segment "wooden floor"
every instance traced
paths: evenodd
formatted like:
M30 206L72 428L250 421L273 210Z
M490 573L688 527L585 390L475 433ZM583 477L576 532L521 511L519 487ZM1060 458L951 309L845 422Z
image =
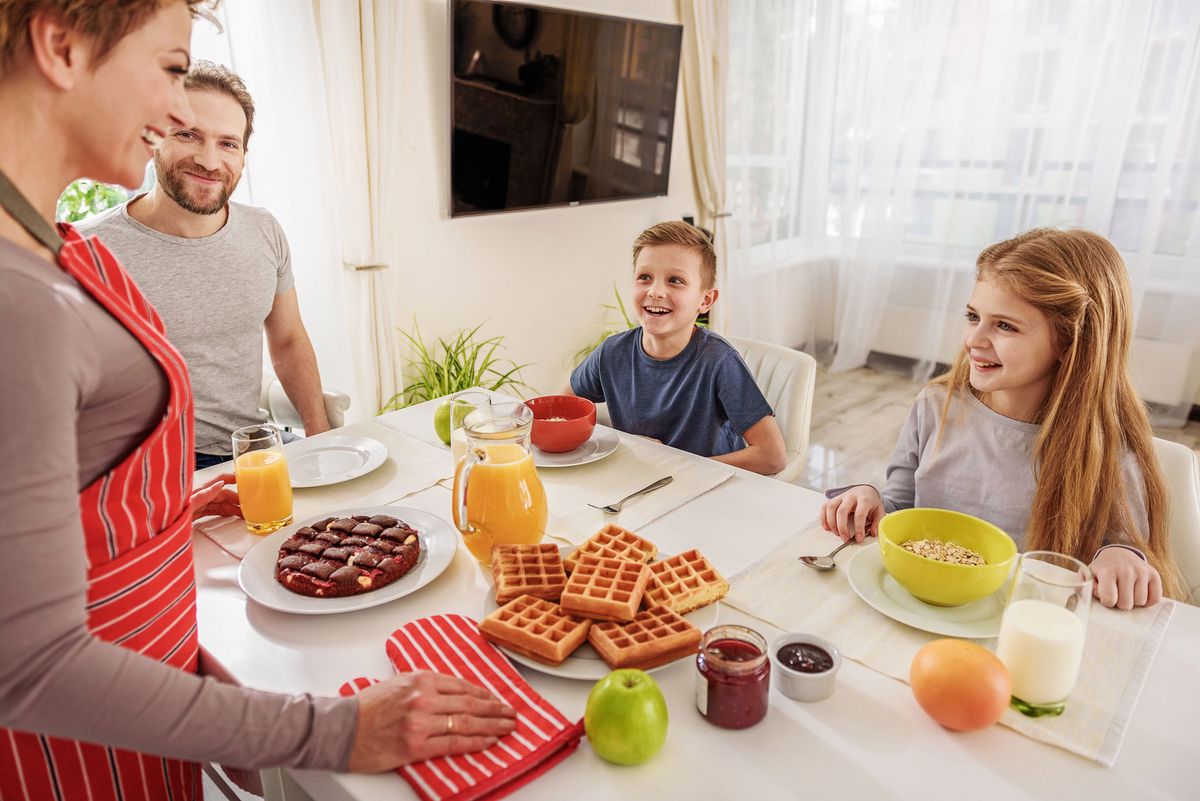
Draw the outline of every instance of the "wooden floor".
M871 483L882 486L886 466L910 406L923 385L903 375L866 368L833 374L820 369L817 375L807 468L795 483L819 491L854 483ZM1155 428L1155 436L1183 443L1200 452L1200 423L1190 422L1183 428Z

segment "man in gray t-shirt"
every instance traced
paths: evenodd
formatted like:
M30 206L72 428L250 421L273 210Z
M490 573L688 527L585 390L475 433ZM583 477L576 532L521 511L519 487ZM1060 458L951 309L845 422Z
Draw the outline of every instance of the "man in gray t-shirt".
M306 434L329 430L315 354L300 316L287 242L280 225L268 211L228 201L241 176L255 109L242 81L225 67L198 61L187 74L185 85L195 121L193 128L169 128L154 156L156 182L151 191L77 226L84 235L97 235L120 260L164 320L168 338L184 356L191 376L195 401L197 469L230 458L230 434L236 428L266 421L266 413L260 407L264 330L275 372L303 421Z

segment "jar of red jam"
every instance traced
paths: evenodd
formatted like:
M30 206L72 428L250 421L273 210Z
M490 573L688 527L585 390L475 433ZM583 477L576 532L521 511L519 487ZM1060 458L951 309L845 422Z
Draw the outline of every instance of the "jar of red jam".
M712 628L703 636L696 660L698 672L696 687L696 702L698 711L711 723L722 728L741 729L750 727L761 721L767 713L769 694L770 664L765 639L755 631L742 626L726 625Z

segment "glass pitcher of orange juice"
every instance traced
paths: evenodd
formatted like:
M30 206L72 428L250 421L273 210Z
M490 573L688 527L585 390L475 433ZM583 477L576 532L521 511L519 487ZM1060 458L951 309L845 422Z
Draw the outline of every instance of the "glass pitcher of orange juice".
M499 544L537 544L544 536L548 514L545 491L534 465L530 440L533 418L532 411L521 402L495 404L470 413L463 422L468 442L467 454L456 465L452 510L454 521L469 552L481 563L490 564L492 546Z
M282 451L282 439L279 429L269 424L242 427L234 431L232 437L235 474L240 505L247 528L254 534L266 535L290 524L293 518L293 495L286 459Z

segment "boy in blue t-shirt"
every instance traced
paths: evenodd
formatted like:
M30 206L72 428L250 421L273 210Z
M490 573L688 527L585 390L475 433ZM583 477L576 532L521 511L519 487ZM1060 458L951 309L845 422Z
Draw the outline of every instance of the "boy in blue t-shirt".
M709 311L717 299L715 252L707 236L697 227L682 221L665 221L646 230L633 242L634 278L631 303L641 327L609 337L574 370L570 379L570 393L607 404L614 428L644 436L693 453L767 475L781 471L787 462L784 441L771 409L737 351L722 337L694 324L699 314Z

